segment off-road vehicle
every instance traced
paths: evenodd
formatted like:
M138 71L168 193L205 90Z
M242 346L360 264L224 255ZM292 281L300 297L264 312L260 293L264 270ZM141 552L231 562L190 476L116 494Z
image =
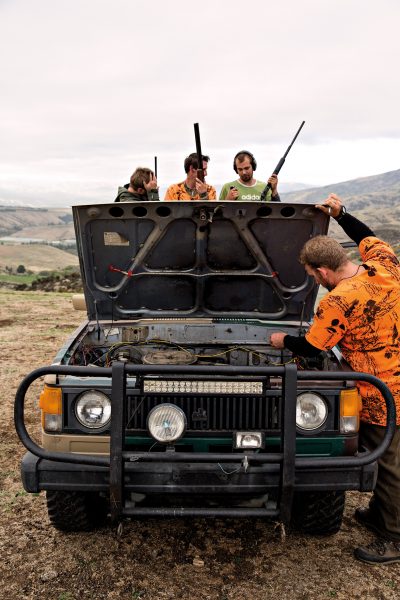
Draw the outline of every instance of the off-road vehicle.
M336 348L311 360L300 359L286 350L276 350L267 343L272 332L281 330L295 334L303 333L312 317L317 288L298 261L299 251L308 238L328 232L328 217L310 205L254 202L145 202L72 207L88 317L55 357L53 365L32 371L21 384L16 397L16 428L28 451L22 461L23 485L28 492L46 491L49 516L54 526L62 530L79 530L101 525L110 513L114 523L127 516L264 516L311 533L334 533L341 527L345 490L372 491L377 471L376 459L389 443L394 430L393 403L387 387L373 376L351 372ZM371 454L358 447L360 399L356 387L357 378L369 381L380 389L389 408L389 424L383 445ZM43 432L41 448L30 438L24 424L24 397L33 380L46 376L40 399Z

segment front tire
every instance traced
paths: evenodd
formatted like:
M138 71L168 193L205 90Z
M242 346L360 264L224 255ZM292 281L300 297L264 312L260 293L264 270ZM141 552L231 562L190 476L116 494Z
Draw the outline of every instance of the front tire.
M331 535L337 533L340 529L342 523L345 501L345 492L341 491L330 491L328 492L307 492L295 494L293 502L291 526L295 529L304 533L315 535Z
M108 508L106 500L98 493L75 492L61 491L46 491L48 515L51 523L57 530L65 532L90 531L104 525L106 521L107 517Z

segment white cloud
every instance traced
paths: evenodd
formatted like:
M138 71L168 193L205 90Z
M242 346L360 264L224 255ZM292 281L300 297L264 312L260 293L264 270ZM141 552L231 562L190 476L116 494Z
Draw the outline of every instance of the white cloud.
M0 2L0 66L2 74L0 167L2 187L0 201L6 200L7 189L20 187L33 196L47 187L67 185L78 197L83 189L91 189L93 198L100 188L107 191L126 181L135 164L150 164L156 153L160 159L160 175L166 183L182 178L182 158L194 149L193 122L200 122L204 151L212 155L209 177L221 182L232 178L231 159L239 148L248 148L256 154L264 177L274 167L303 118L307 122L282 171L282 178L322 184L395 169L400 143L400 122L397 116L400 96L396 65L400 44L397 31L400 15L400 4L395 0L364 2L360 0L288 0L277 3L255 0L250 5L236 0L204 0L197 6L178 0L147 2L140 0L56 0Z

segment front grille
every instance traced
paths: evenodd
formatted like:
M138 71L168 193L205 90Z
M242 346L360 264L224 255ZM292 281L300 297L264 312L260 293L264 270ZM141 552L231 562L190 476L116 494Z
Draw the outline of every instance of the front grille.
M146 430L147 417L150 410L159 404L168 403L176 405L184 411L187 419L187 432L209 431L214 432L230 432L236 430L256 431L263 430L279 430L281 421L280 398L273 396L197 396L164 395L155 395L129 396L127 402L126 432L137 432Z

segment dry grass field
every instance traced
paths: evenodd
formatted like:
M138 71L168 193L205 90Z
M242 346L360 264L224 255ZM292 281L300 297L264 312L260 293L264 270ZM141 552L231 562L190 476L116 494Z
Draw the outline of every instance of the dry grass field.
M142 520L125 522L121 534L111 527L92 533L66 534L55 531L48 521L44 495L28 495L23 490L19 474L19 464L24 451L14 431L13 420L13 400L17 386L22 377L35 368L49 364L62 343L82 318L83 313L73 311L69 294L14 292L0 290L1 396L0 449L1 453L0 490L0 538L1 576L0 597L9 600L168 600L172 599L253 600L313 600L330 599L395 600L400 596L400 565L371 567L353 560L353 548L373 538L352 519L355 506L367 504L367 496L355 492L348 494L343 528L334 536L322 539L289 534L283 542L274 524L258 520L206 519L186 519ZM34 432L38 432L39 413L37 407L38 385L26 409L28 426Z
M10 267L15 271L20 264L24 265L26 270L36 273L47 270L62 269L69 266L77 266L79 261L77 256L52 246L39 244L6 244L4 243L0 245L0 272L5 270L5 267Z
M26 227L11 235L13 237L18 241L18 238L33 238L41 240L55 241L70 240L75 239L75 231L72 223L68 224L62 225L38 226Z

